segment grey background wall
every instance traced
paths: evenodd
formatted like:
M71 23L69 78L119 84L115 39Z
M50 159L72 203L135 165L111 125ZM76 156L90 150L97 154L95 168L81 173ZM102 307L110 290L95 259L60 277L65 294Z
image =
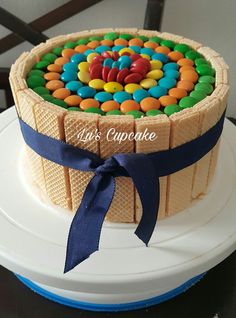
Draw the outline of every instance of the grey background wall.
M228 115L236 117L236 38L235 34L236 28L236 21L235 17L236 7L236 0L166 0L162 26L162 30L182 35L199 41L217 50L223 56L230 67L231 88L228 111ZM44 32L50 37L57 35L63 34L85 29L104 27L135 27L142 28L147 0L104 0L54 27ZM64 0L0 0L0 5L28 23L29 22L68 1ZM31 49L32 46L28 43L24 43L5 53L0 56L0 66L10 66L21 52ZM8 30L0 26L0 38L10 33ZM0 89L0 104L4 105L4 97Z

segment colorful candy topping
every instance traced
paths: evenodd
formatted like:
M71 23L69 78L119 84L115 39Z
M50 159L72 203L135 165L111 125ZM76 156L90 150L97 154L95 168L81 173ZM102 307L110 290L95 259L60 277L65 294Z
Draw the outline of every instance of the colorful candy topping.
M51 52L44 54L28 74L27 79L28 87L32 89L44 99L70 111L81 111L103 115L131 115L135 118L140 118L144 116L156 116L162 114L169 116L186 108L191 107L213 92L215 77L215 71L203 56L185 44L177 44L170 40L165 40L158 37L148 37L141 35L134 35L123 33L110 32L102 36L92 36L88 38L83 38L65 43L63 47L53 48Z

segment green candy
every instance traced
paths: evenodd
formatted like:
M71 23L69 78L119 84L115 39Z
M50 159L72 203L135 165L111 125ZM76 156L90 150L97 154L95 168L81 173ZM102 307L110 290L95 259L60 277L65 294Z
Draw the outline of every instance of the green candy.
M201 57L201 55L197 52L193 50L190 50L185 53L185 57L189 59L194 60Z
M184 54L191 49L190 48L187 44L176 44L174 48L174 51L177 51L182 53L183 54Z
M133 110L128 112L127 111L126 115L131 115L135 118L134 119L140 118L145 116L146 115L142 112L137 110Z
M171 40L163 40L160 42L161 46L165 46L171 49L173 49L175 46L176 45L175 42L174 42Z
M46 53L48 54L44 54L41 58L41 60L45 61L49 61L50 63L54 63L55 59L56 61L57 55L52 53Z
M202 75L204 76L200 76L198 80L199 83L207 83L214 84L215 80L215 78L213 76L209 75Z
M119 110L112 110L110 111L109 111L105 114L108 115L122 115L123 113Z
M77 107L70 107L66 110L71 111L81 111L81 109Z
M85 44L89 43L89 39L85 38L81 38L83 39L79 39L76 43L78 45L87 45Z
M50 102L63 108L67 108L67 105L65 101L64 103L64 101L59 99L53 98Z
M90 38L89 36L89 41L99 41L103 40L103 37L101 36L91 36Z
M40 86L38 87L33 88L33 91L37 93L38 95L42 95L49 94L50 93L49 89L45 88L47 87Z
M204 58L197 58L195 61L195 65L198 66L204 64L210 65L209 64L209 62Z
M149 41L149 38L148 37L143 35L139 35L139 36L136 37L140 39L144 42Z
M43 77L45 73L44 71L40 70L31 70L28 75L28 77L33 76L39 76Z
M172 105L169 105L164 108L164 112L167 116L171 116L173 114L182 110L182 109L179 105L175 104L170 104Z
M197 90L203 91L208 95L212 93L213 91L213 86L211 84L207 83L198 83L196 84L194 89L197 91L199 91Z
M113 41L118 38L118 33L114 32L110 32L108 33L107 33L104 35L104 39L108 40L112 40Z
M202 64L198 66L197 65L196 70L199 75L208 75L213 76L215 73L214 69L209 65L206 64Z
M43 77L35 75L28 77L26 82L27 82L28 87L33 89L34 88L41 86L44 86L46 82L46 81Z
M191 92L190 95L192 97L199 101L200 101L207 97L207 93L206 95L205 91L201 90L195 90Z
M64 45L64 48L72 48L72 49L77 45L76 42L70 41L68 43L67 41Z
M63 48L61 47L57 47L52 49L52 53L53 53L58 56L62 56L61 55Z
M105 112L104 112L99 108L92 107L87 109L83 112L90 113L96 113L101 115L105 115Z
M161 115L164 113L162 111L155 109L151 109L153 110L150 110L146 112L146 116L150 117L153 116Z
M180 98L179 105L182 109L189 108L195 105L198 101L194 98L190 96L185 96L187 97L183 97L181 100Z
M128 41L132 39L134 37L132 36L134 35L123 33L119 35L119 38L122 38Z
M157 43L160 43L162 40L160 37L156 36L152 37L149 39L149 41Z
M49 94L44 94L40 96L45 100L49 102L51 102L56 99L51 95Z
M52 64L48 61L41 61L37 63L36 63L33 68L36 69L43 70L41 69L46 69L49 64Z

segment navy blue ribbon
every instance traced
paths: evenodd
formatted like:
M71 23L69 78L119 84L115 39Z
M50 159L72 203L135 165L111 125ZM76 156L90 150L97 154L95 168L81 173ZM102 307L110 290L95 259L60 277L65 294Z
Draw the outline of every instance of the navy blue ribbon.
M121 176L130 177L133 181L134 185L138 192L142 205L143 213L135 233L147 246L156 225L159 203L159 177L168 175L190 166L199 160L211 150L216 144L222 132L225 114L225 112L218 122L209 130L204 134L191 141L172 149L147 154L139 153L126 153L116 154L105 160L93 153L89 151L75 147L64 142L39 133L26 124L23 120L19 119L22 133L26 144L38 154L46 159L63 166L82 171L90 171L95 173L86 188L80 205L73 219L70 229L68 239L65 267L65 272L69 271L86 259L93 253L99 249L99 243L102 225L113 198L115 191L115 176Z

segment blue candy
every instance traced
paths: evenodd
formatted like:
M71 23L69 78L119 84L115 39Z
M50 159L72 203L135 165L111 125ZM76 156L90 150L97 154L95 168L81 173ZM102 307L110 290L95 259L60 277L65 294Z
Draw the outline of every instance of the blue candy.
M179 75L179 72L177 70L171 69L164 72L165 77L168 77L178 79Z
M178 64L173 62L170 62L164 65L162 70L164 71L171 70L178 70L179 69L179 65Z
M156 53L152 55L152 60L158 60L164 63L166 63L168 60L168 56L164 55L166 54L160 53Z
M106 58L103 63L103 66L109 66L107 67L112 68L113 61L114 60L110 58Z
M132 99L132 95L124 91L118 91L120 92L116 92L113 96L113 98L116 102L121 103L125 101L126 100L130 100Z
M63 65L63 69L66 73L67 71L70 72L76 72L78 69L78 65L74 63L70 62L66 63Z
M84 54L86 57L91 53L95 53L95 50L91 49L89 49L85 51Z
M119 70L120 63L118 61L114 61L112 64L112 68L118 68Z
M100 102L102 103L113 99L113 95L111 93L103 92L99 92L94 96L94 100L95 99Z
M130 64L125 62L123 63L121 63L119 67L119 70L121 70L125 68L128 68L129 70Z
M142 54L146 54L150 56L151 56L156 53L155 52L153 49L149 48L142 48L140 52Z
M118 46L113 46L112 49L112 51L117 51L118 52L122 49L126 47L123 45L116 45Z
M95 50L96 52L101 54L103 52L112 50L111 49L111 47L105 45L101 45L97 47L96 48Z
M142 49L138 46L129 46L129 48L133 50L135 53L139 54L141 50Z
M84 85L79 81L71 81L67 83L65 87L70 90L70 91L75 92Z
M161 98L159 97L163 96L167 94L167 89L163 87L157 86L153 86L155 87L151 87L148 91L148 92L152 97L157 98Z
M86 59L85 55L80 53L78 53L74 54L71 58L71 62L74 63L79 64L81 62L86 61Z
M82 98L89 98L94 97L95 93L96 95L96 90L93 88L88 86L84 86L80 88L79 88L77 92L78 95Z
M168 77L164 77L160 79L158 83L161 87L168 89L175 87L176 83L176 80L173 78Z
M150 96L150 95L146 90L142 89L138 89L134 91L133 96L134 100L139 103L145 98Z
M62 81L67 82L73 81L77 79L77 72L71 71L66 71L62 73L60 78L61 78Z
M125 55L124 55L120 57L119 56L118 62L123 63L125 63L130 66L132 62L132 60L129 56Z

